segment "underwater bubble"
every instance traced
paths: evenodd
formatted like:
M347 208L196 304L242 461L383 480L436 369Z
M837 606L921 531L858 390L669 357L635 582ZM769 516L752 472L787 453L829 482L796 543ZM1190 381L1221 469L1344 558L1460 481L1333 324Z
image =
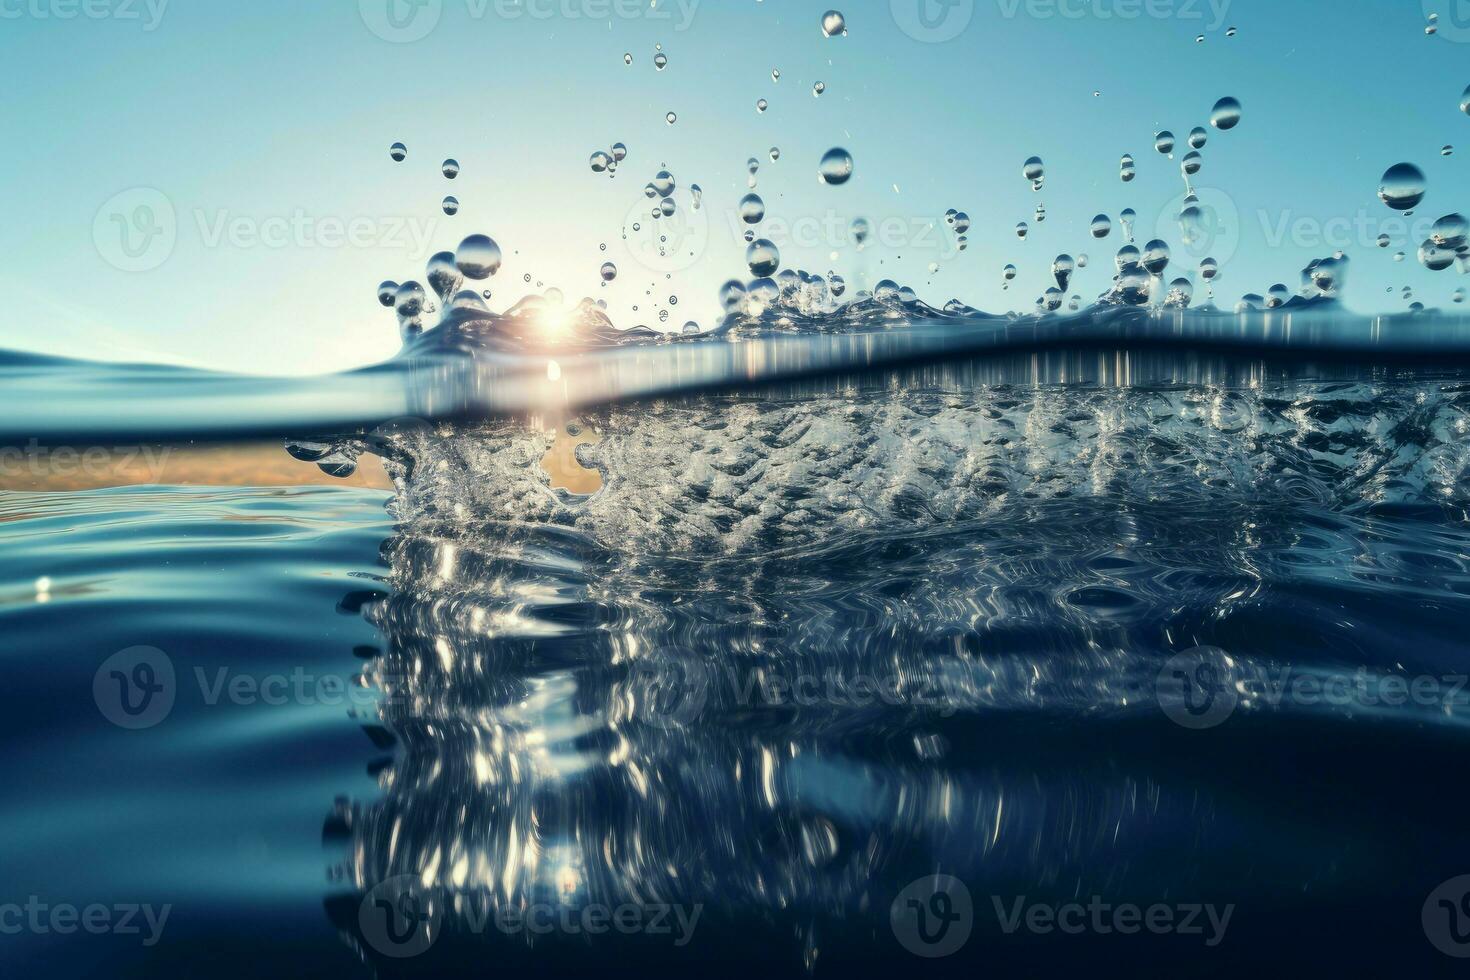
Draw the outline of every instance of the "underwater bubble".
M828 185L841 185L846 183L852 175L854 168L853 158L846 150L839 147L831 148L822 158L819 167L819 175L822 182Z
M395 296L398 289L398 283L391 281L384 281L378 286L377 297L379 302L383 307L391 308L395 306Z
M1160 154L1165 155L1172 153L1175 145L1175 138L1171 131L1164 130L1156 134L1155 143L1155 148Z
M663 198L669 197L674 191L676 187L675 177L668 170L661 170L655 177L651 183L655 191L656 196Z
M813 85L813 93L814 97L820 97L825 92L826 88L825 83L819 80Z
M617 142L612 145L611 150L611 154L615 162L621 162L626 158L627 152L627 147L621 142Z
M768 239L759 239L748 246L746 254L746 262L752 274L758 278L770 277L779 268L780 262L779 249Z
M453 216L459 211L460 203L457 198L450 196L446 196L442 203L442 207L443 211L446 215Z
M1408 163L1399 163L1389 168L1383 175L1378 192L1379 199L1394 210L1407 211L1415 207L1425 196L1426 184L1424 174L1415 165Z
M460 165L455 159L446 159L442 165L442 173L446 179L456 179L460 172Z
M964 212L956 212L951 223L957 235L965 235L971 227L972 223L970 216Z
M614 263L609 261L604 263L600 269L600 276L604 282L611 282L617 278L618 270Z
M661 71L667 66L668 60L666 54L660 52L655 55L654 62L656 69Z
M867 218L859 217L854 219L850 226L849 233L854 242L859 246L863 246L871 234L871 225Z
M599 150L592 153L589 158L589 164L590 168L593 173L602 173L607 171L609 167L613 165L613 158L611 154L605 151Z
M774 162L779 161L781 154L779 147L772 147L769 152L770 159Z
M1188 137L1189 146L1193 149L1201 149L1206 145L1208 138L1208 132L1202 127L1195 127L1191 131Z
M1181 165L1182 172L1187 176L1192 176L1198 173L1202 169L1203 158L1201 154L1196 151L1190 151L1183 159Z
M1291 298L1291 292L1285 284L1278 283L1271 286L1268 290L1266 304L1268 309L1275 309L1285 304Z
M1120 215L1120 219L1126 239L1129 241L1133 241L1133 231L1136 218L1136 212L1130 208L1125 208Z
M1134 158L1130 155L1125 154L1121 159L1120 164L1120 178L1124 183L1131 182L1136 176L1136 168Z
M739 212L741 219L745 224L753 225L760 223L765 218L765 206L761 197L753 193L749 193L739 201Z
M1029 232L1029 228L1026 222L1019 222L1016 227L1016 233L1018 238L1024 240Z
M430 258L426 268L426 277L430 286L441 301L447 304L463 283L464 277L456 264L455 253L445 251L437 253Z
M406 159L407 151L406 145L400 142L395 142L390 148L390 158L396 162L401 162Z
M666 123L669 125L674 125L677 121L677 114L670 110L666 115Z
M1232 129L1239 124L1241 118L1242 110L1240 102L1232 97L1224 97L1217 101L1212 109L1210 120L1211 125L1218 130L1224 131Z
M1208 282L1213 280L1218 275L1219 265L1217 261L1212 257L1208 257L1200 261L1199 272L1201 278Z
M466 237L460 244L455 254L455 261L458 268L467 277L474 280L482 280L497 274L502 262L501 249L493 239L481 234Z
M1033 182L1033 189L1035 189L1035 182L1042 180L1044 176L1044 168L1043 161L1038 157L1033 156L1027 159L1023 166L1023 175L1026 180Z
M1148 242L1145 247L1141 263L1148 272L1156 276L1161 275L1168 265L1171 257L1171 252L1168 244L1161 240L1156 239Z
M1076 261L1068 254L1057 255L1052 266L1052 273L1060 290L1065 292L1068 288L1076 267Z
M769 103L763 98L757 100L756 106L758 113L763 113L767 110Z
M826 11L822 16L821 27L823 35L829 38L840 36L845 36L847 32L844 14L834 9Z
M1453 251L1459 251L1464 249L1470 236L1470 224L1463 215L1456 213L1440 217L1431 228L1430 239L1435 244Z
M1004 281L1008 282L1012 281L1016 278L1018 271L1016 266L1012 264L1007 264L1003 270L1003 277Z

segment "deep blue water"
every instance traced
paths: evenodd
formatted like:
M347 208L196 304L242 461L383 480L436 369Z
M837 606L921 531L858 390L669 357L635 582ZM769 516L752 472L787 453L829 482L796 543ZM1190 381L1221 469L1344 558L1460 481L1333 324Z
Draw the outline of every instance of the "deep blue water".
M0 937L7 975L244 976L650 975L655 972L843 975L858 969L1001 976L1074 971L1223 974L1252 969L1443 975L1459 968L1470 857L1460 773L1470 744L1465 625L1470 608L1470 380L1452 358L1380 357L1345 344L1302 353L1055 348L933 363L853 360L863 344L840 339L802 355L744 342L742 379L666 347L637 363L566 357L563 377L604 379L604 393L663 391L658 399L529 396L521 410L469 417L485 375L454 360L391 373L387 393L348 380L325 412L193 422L214 435L278 429L296 454L345 470L364 451L384 455L398 490L152 487L0 497L0 613L8 738L0 803L0 928L40 903L86 910L114 926L130 907L139 931L61 932L50 917ZM118 388L147 377L149 395L108 437L153 426L212 390L238 410L311 391L309 384L140 373L12 360L11 433L32 432L34 389L69 392L50 429L75 444ZM564 440L605 485L587 498L554 488L538 461ZM544 354L511 367L547 379Z

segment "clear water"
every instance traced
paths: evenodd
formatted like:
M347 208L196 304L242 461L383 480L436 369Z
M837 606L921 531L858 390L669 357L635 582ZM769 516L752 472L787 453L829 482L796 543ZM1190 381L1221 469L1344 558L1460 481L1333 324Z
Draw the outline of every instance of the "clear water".
M383 458L396 490L129 488L0 497L9 720L25 736L8 755L3 866L21 893L170 908L162 937L27 935L6 950L18 964L122 976L227 972L435 977L511 969L639 974L669 968L790 974L913 965L891 909L910 884L940 873L966 882L974 910L965 946L926 970L1081 968L1101 954L1143 970L1186 959L1222 969L1256 962L1438 965L1418 915L1424 896L1468 860L1454 775L1465 741L1463 621L1470 608L1470 394L1461 321L1439 315L1378 321L1310 305L1247 315L1122 310L1024 319L871 307L805 320L730 323L716 336L671 343L578 319L553 349L514 317L454 316L379 369L287 382L10 356L2 413L16 433L51 430L43 446L147 432L218 441L275 431L293 453L341 476L369 453ZM1006 932L1005 916L1020 897L1029 905L1206 905L1229 921L1169 936ZM529 907L557 917L624 908L637 930L527 932L496 918ZM432 927L429 947L405 958L371 912L384 895L407 898ZM121 676L167 687L172 706L117 724L116 655L141 644ZM558 449L597 478L595 493L570 493L546 469ZM1368 928L1381 937L1371 956L1351 945Z

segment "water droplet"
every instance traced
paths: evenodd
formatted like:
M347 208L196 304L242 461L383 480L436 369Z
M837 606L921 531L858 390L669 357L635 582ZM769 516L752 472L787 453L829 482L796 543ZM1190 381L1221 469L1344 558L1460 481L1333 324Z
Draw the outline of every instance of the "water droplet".
M1390 237L1386 234L1380 234L1377 239L1377 245L1381 248L1387 248L1390 243Z
M1462 96L1462 100L1460 104L1461 111L1470 116L1470 86L1467 86Z
M844 15L839 11L833 9L825 12L822 17L821 28L824 35L829 38L840 36L845 36L847 32Z
M957 235L965 235L971 227L972 222L970 216L964 212L957 212L952 222L955 231Z
M390 157L396 162L401 162L406 159L407 153L407 148L402 142L395 142L390 148Z
M676 182L674 177L668 170L661 170L656 175L651 183L655 191L655 195L662 198L670 196L676 188Z
M853 158L844 148L832 148L824 155L820 163L819 174L822 181L829 185L841 185L846 183L853 174L854 167Z
M779 69L773 69L771 74L773 82L779 82L781 77L781 73Z
M1437 245L1453 251L1460 251L1465 249L1470 238L1470 224L1462 214L1456 213L1440 217L1431 228L1430 240Z
M766 239L760 239L749 245L746 254L746 260L752 275L758 278L770 277L779 268L780 260L780 255L778 250L772 242Z
M1172 153L1175 143L1175 137L1170 131L1164 130L1156 134L1155 147L1160 154L1165 155Z
M593 173L601 173L606 172L613 163L613 159L612 155L605 151L599 150L591 154L589 161L589 166Z
M1452 302L1459 304L1460 303L1464 303L1466 299L1466 289L1462 287L1454 290L1452 294Z
M631 65L633 61L633 56L629 53L625 53L624 58L625 65Z
M605 263L601 266L600 275L604 282L611 282L616 279L618 272L616 265L610 261Z
M458 162L452 158L444 161L442 168L443 175L447 179L456 179L460 172L460 166Z
M671 111L666 114L666 121L668 125L674 125L677 121L677 113Z
M1120 219L1126 240L1131 242L1133 239L1133 231L1136 218L1136 212L1130 208L1125 208L1120 215Z
M622 142L616 142L611 148L611 153L614 161L619 162L623 161L626 157L627 153L627 147Z
M871 225L867 218L859 217L854 219L849 229L849 233L855 244L861 248L864 245L871 234Z
M465 238L460 244L455 254L455 261L458 268L467 277L474 280L482 280L497 274L502 262L501 249L494 240L485 235L477 234Z
M1189 146L1193 149L1201 149L1206 145L1208 138L1208 131L1202 127L1196 127L1191 130L1188 139Z
M1414 164L1400 163L1388 169L1383 175L1378 192L1379 198L1393 210L1407 211L1415 207L1425 196L1426 186L1424 174Z
M395 306L395 296L398 289L398 283L391 281L384 281L378 286L377 297L379 302L383 307L391 308Z
M1024 240L1027 236L1029 228L1026 222L1021 222L1017 224L1016 229L1017 238Z
M1063 254L1056 257L1052 267L1052 273L1060 290L1064 292L1068 289L1071 278L1076 268L1076 261L1069 255Z
M1278 283L1271 286L1267 293L1267 300L1266 304L1268 309L1274 309L1282 306L1291 298L1291 292L1285 284Z
M1200 261L1199 271L1200 277L1207 282L1214 280L1218 274L1219 270L1218 262L1214 258L1208 257Z
M1240 102L1232 97L1223 97L1216 102L1212 110L1210 120L1211 125L1218 130L1225 131L1235 128L1240 122L1242 111Z
M1136 176L1136 168L1134 159L1130 154L1126 154L1121 158L1120 165L1120 177L1123 182L1131 182Z
M781 154L779 147L772 147L769 152L770 159L774 162L779 161Z
M751 193L742 198L739 203L739 213L742 220L745 224L752 225L759 224L765 217L765 206L762 198L755 194Z
M813 85L813 93L814 97L820 97L825 92L826 88L825 83L819 80Z
M1141 263L1148 272L1156 276L1161 275L1168 265L1171 257L1169 245L1160 239L1148 241L1143 252Z
M1017 275L1017 268L1012 264L1007 264L1003 270L1003 278L1005 282L1013 281Z
M1033 156L1028 158L1023 166L1023 175L1025 179L1033 183L1033 190L1039 190L1038 183L1044 179L1044 165L1042 160L1038 157Z
M764 113L768 107L768 101L762 98L757 101L756 106L759 113Z
M1441 148L1441 155L1447 157L1453 155L1454 149L1452 145L1447 144Z
M691 320L686 322L681 330L684 335L691 335L698 334L700 330L699 324L695 321Z
M460 207L458 199L452 196L446 196L442 203L442 207L445 214L451 216L456 215Z
M1236 27L1232 26L1227 29L1225 35L1228 38L1232 38L1236 36L1238 32Z
M434 254L426 265L426 277L430 287L443 303L448 305L452 296L457 292L464 281L464 277L457 266L455 254L446 251Z
M667 66L668 60L666 54L660 52L654 56L654 64L657 70L661 71Z
M1183 159L1181 165L1182 173L1186 176L1192 176L1198 173L1202 169L1203 157L1198 151L1190 151Z
M1098 214L1093 219L1091 225L1091 233L1094 238L1099 239L1105 238L1110 234L1112 227L1111 219L1105 214Z

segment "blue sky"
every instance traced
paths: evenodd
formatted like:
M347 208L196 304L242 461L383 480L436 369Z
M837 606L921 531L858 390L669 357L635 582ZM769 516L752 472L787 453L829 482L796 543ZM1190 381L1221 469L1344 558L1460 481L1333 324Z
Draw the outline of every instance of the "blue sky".
M1413 256L1434 217L1470 208L1470 119L1458 107L1470 77L1470 10L1466 0L1337 3L1292 0L841 0L849 35L824 39L818 25L830 2L762 0L345 0L308 4L278 0L0 0L0 72L11 153L0 189L0 283L9 299L0 346L104 358L140 358L262 373L306 373L350 367L392 356L399 343L393 316L373 299L379 280L421 278L427 256L476 231L495 237L507 261L490 285L496 309L541 286L606 299L619 325L713 322L718 284L745 271L734 206L746 190L746 159L757 156L767 224L787 266L842 273L857 286L891 276L937 304L955 296L987 310L1030 309L1058 252L1089 255L1072 288L1089 300L1109 285L1122 208L1138 211L1137 244L1163 232L1176 249L1170 276L1194 271L1172 219L1184 187L1178 170L1185 136L1224 94L1241 99L1245 120L1231 133L1211 130L1196 188L1223 215L1221 301L1296 279L1306 261L1342 247L1354 260L1347 301L1361 311L1403 310L1402 286L1427 305L1445 305L1466 276L1423 270ZM641 189L664 166L676 176L685 250L671 263L623 240L624 227L651 207ZM1414 217L1403 221L1375 199L1380 174L1403 159L1426 171L1430 192ZM819 185L816 163L832 145L851 150L857 174L842 188ZM630 150L615 179L589 171L588 155L619 140ZM969 250L958 254L941 215L954 207L973 217ZM857 215L885 230L859 255L844 232ZM1032 154L1046 161L1046 186L1034 193L1020 172ZM1095 212L1114 216L1114 234L1096 243L1086 231ZM1159 128L1180 139L1172 161L1151 148ZM1116 175L1123 152L1136 157L1139 178L1126 185ZM1021 270L1015 286L1002 292L1001 268L1009 261ZM602 288L597 269L610 258L621 275ZM447 156L464 167L453 183L438 172ZM704 188L702 213L689 209L689 184ZM463 206L451 219L438 206L452 192ZM409 160L393 164L387 147L401 139ZM1440 14L1438 35L1425 36L1426 11ZM664 72L652 66L659 43L670 60ZM1372 246L1380 231L1395 237L1390 250Z

